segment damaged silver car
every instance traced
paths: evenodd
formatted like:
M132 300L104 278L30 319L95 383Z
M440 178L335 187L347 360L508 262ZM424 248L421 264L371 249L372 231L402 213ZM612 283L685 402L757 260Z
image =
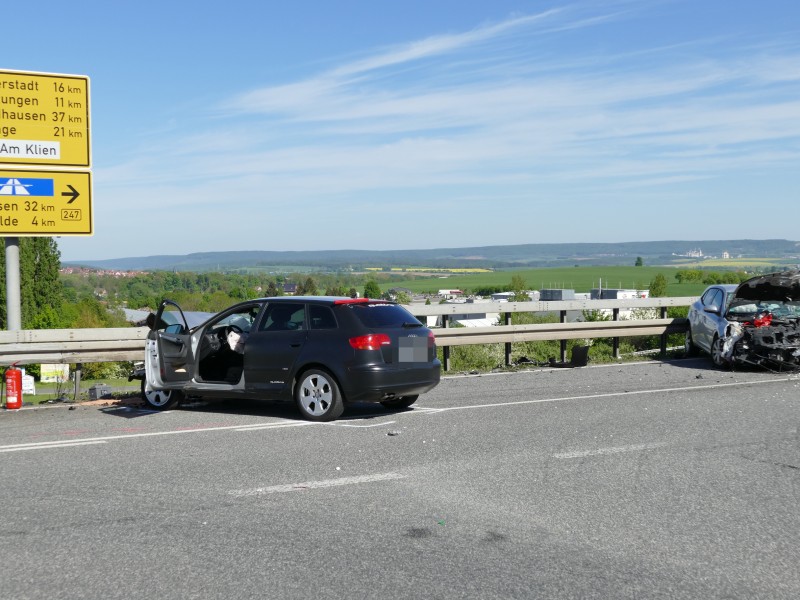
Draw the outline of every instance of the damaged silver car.
M738 286L728 285L715 285L706 289L700 299L691 306L688 316L689 328L686 334L686 350L690 355L697 347L708 352L716 366L741 365L759 366L774 371L800 370L800 271L792 270L753 277Z

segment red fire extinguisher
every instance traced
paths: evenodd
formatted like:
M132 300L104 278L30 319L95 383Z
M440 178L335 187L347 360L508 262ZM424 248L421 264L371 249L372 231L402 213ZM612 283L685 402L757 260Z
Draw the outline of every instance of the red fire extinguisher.
M15 368L15 363L5 371L5 381L6 409L20 409L22 406L22 370Z

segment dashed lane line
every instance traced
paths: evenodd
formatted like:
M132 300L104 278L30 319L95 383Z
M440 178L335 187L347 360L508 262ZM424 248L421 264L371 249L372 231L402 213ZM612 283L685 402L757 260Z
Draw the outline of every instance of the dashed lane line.
M347 477L317 481L311 481L299 483L278 485L248 489L234 490L227 492L231 495L237 497L248 497L279 493L285 493L349 485L395 480L407 477L402 474L394 472L387 473Z
M560 459L568 459L583 458L593 456L610 455L631 452L636 452L659 449L669 445L666 443L651 443L647 444L641 444L616 447L610 447L591 450L560 453L552 454L553 458Z

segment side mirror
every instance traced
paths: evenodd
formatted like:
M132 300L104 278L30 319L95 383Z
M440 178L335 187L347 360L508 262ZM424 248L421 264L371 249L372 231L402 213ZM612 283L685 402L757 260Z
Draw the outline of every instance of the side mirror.
M164 332L170 334L182 334L184 333L182 325L178 323L169 325L165 328Z
M716 306L711 305L713 306L708 306L704 308L704 312L719 315L721 311L720 311L720 307Z

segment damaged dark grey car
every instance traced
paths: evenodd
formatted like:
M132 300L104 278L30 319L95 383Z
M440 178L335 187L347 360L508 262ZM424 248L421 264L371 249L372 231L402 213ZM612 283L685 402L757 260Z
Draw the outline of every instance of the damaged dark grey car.
M792 270L753 277L738 286L718 285L707 288L699 300L693 304L689 311L689 329L686 335L686 350L690 353L697 348L707 351L717 366L736 365L752 365L775 371L800 370L800 271Z
M328 421L338 418L350 402L375 402L391 409L405 409L415 403L420 394L430 391L439 383L441 364L437 356L434 334L402 306L392 302L362 298L288 296L275 298L258 298L236 304L210 317L199 325L191 326L183 310L173 301L163 300L156 314L148 322L150 329L146 343L143 388L144 401L152 408L161 410L176 407L183 397L237 398L294 401L303 418L314 421Z

